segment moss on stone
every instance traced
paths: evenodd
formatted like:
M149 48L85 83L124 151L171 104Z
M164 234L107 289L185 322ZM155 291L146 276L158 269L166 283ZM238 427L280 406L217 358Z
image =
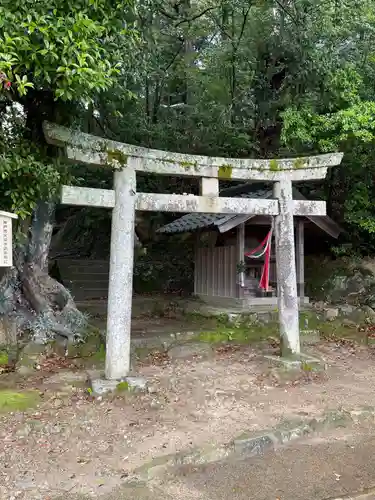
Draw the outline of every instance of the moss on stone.
M278 161L275 159L271 159L269 165L271 171L279 171L280 169L280 167Z
M305 163L303 158L296 158L293 162L293 168L296 169L304 168L304 163Z
M129 386L128 382L124 381L117 383L116 390L119 392L125 392L129 391Z
M87 358L95 355L105 349L103 342L103 338L100 329L95 327L89 324L84 334L84 342L74 345L69 345L68 352L69 356L73 357L77 356L83 358Z
M36 391L22 391L0 390L0 413L4 412L17 411L23 411L29 408L33 408L39 403L40 399L39 393Z
M105 345L103 344L101 344L97 350L93 355L91 358L92 359L99 362L104 361L105 361L106 353Z
M0 366L8 365L9 363L9 356L7 351L3 350L4 351L0 351Z
M233 168L231 165L227 164L220 166L218 170L218 178L221 179L231 179L232 177L232 172Z
M192 162L186 161L180 161L179 163L181 167L187 170L191 168L192 168L196 169L198 165L196 161Z
M296 357L289 346L286 339L282 336L280 338L280 352L282 357L287 359L292 360L296 359Z
M128 159L128 155L127 155L120 150L118 149L114 149L116 150L109 150L107 151L108 161L110 163L117 162L121 164L123 166L127 165Z
M241 320L237 323L231 324L232 323L224 324L219 321L216 329L201 332L197 336L197 341L215 344L225 343L244 344L248 344L260 342L266 339L271 335L277 334L278 328L276 322L275 324L269 323L265 324L242 321Z
M165 163L176 163L176 160L172 158L163 158L159 161L161 161Z

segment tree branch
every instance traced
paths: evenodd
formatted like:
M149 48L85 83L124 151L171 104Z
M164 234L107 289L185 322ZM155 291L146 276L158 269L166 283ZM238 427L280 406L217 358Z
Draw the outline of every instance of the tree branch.
M209 7L197 14L192 17L183 19L173 26L176 28L182 24L185 23L190 23L203 16L207 13L218 8L215 6L213 7Z
M294 16L289 10L289 9L285 7L281 1L282 0L275 0L277 4L291 19L296 25L298 24L297 20Z
M237 52L239 45L243 36L249 13L250 11L251 5L249 5L246 12L243 9L243 19L239 36L238 37L237 41L234 48L234 51Z

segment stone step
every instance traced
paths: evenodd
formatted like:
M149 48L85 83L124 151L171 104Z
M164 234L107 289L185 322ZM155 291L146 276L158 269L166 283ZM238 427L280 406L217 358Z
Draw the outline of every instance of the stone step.
M63 266L72 267L70 266L83 267L100 266L104 266L109 267L109 259L107 260L82 259L56 259L57 264Z
M81 277L75 276L66 276L62 277L63 281L66 286L76 286L78 283L80 287L88 286L86 287L90 288L108 288L109 278L108 276L104 278L100 276L96 275L82 275Z
M102 298L106 299L108 297L109 275L109 261L84 259L59 259L55 261L58 267L61 279L73 295L76 301L81 301Z
M108 291L106 290L79 290L73 289L75 290L70 290L71 293L76 302L81 301L96 299L106 299L108 296Z

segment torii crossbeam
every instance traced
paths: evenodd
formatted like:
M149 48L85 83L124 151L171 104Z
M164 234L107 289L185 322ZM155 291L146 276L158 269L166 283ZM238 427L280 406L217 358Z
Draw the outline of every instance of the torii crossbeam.
M72 162L114 168L114 190L107 190L68 186L63 186L61 203L74 205L112 208L112 226L106 348L106 379L120 380L127 376L130 368L130 343L134 241L135 210L152 211L189 212L267 215L275 216L275 234L279 322L284 355L300 353L298 297L297 292L293 216L327 215L325 201L292 200L292 182L324 179L328 168L341 164L343 154L337 153L290 159L271 160L231 159L182 154L144 148L108 140L48 123L44 123L44 131L47 142L65 148L66 157ZM144 193L136 193L136 172L155 173L161 175L200 177L201 189L200 196ZM265 181L274 183L274 199L219 198L219 179L226 180Z

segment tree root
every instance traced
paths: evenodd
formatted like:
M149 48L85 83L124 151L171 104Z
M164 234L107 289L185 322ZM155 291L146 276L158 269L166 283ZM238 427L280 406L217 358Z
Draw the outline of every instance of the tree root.
M22 281L21 279L23 295L35 312L34 329L37 337L50 337L52 332L53 335L59 335L71 341L81 338L80 332L87 325L87 321L85 317L76 307L73 299L70 293L66 288L34 264L24 266Z

